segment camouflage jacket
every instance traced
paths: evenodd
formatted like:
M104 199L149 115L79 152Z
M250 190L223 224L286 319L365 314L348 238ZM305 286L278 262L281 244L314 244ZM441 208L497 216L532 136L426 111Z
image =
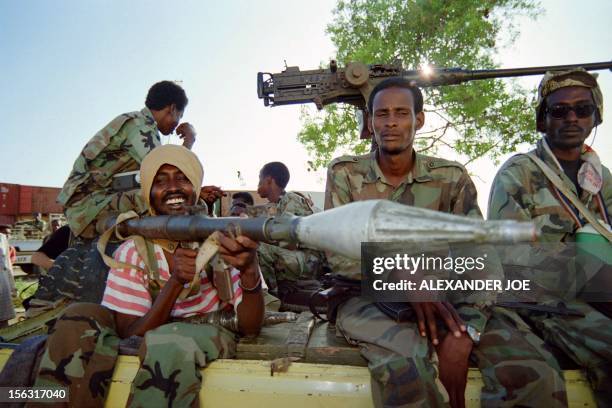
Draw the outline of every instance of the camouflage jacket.
M516 155L508 160L498 172L493 182L489 199L488 218L493 219L531 220L540 228L542 233L539 241L548 242L574 241L574 233L579 226L569 211L569 207L565 207L555 188L533 161L524 155ZM612 213L612 178L609 170L604 166L599 164L599 159L597 158L603 183L599 194L593 195L584 188L579 198L591 212L598 218L605 220L608 214ZM568 189L577 195L576 187L563 171L550 151L544 145L544 140L539 140L535 152L565 183ZM593 159L594 152L585 146L583 150L582 158L588 160L588 154Z
M279 201L277 204L277 214L282 215L286 215L305 216L313 214L314 210L312 201L301 193L293 192L288 192L281 196Z
M64 205L71 230L78 236L112 200L112 195L111 187L113 175L124 172L138 170L142 160L147 153L156 147L160 146L161 142L156 123L149 109L145 108L140 111L122 114L115 118L101 130L93 136L83 149L74 164L73 168L58 197L58 202Z
M307 216L312 214L315 212L313 203L309 198L300 193L294 192L286 192L280 199L276 206L277 215L284 215ZM301 248L320 258L324 258L322 252L311 250L311 249ZM280 247L286 247L285 243L281 243Z
M333 160L329 166L325 196L325 209L337 207L351 202L372 199L387 199L404 204L460 215L483 218L477 203L477 194L475 186L464 168L459 163L438 158L430 157L416 153L413 168L398 187L393 187L386 179L377 163L374 152L361 156L343 156Z
M262 205L252 206L247 206L247 213L250 217L265 216L282 216L286 215L305 216L313 214L315 211L314 206L310 199L298 192L287 192L282 195L277 203L270 203ZM284 248L288 247L287 243L282 242L278 245Z
M306 197L303 194L295 192L287 192L282 195L277 203L269 203L261 205L249 206L247 208L247 213L250 217L265 216L277 216L286 215L305 216L313 214L315 211L313 203Z
M577 258L579 254L573 246L564 244L575 242L575 232L581 220L572 214L572 207L564 202L561 195L535 163L526 155L516 155L508 160L499 170L493 182L489 199L488 219L510 219L534 222L541 232L539 241L546 245L508 247L503 255L505 264L517 266L530 274L534 295L538 302L556 304L561 299L571 299L575 297L580 274L599 270L602 265L595 257ZM597 156L591 149L585 146L581 159L595 162L602 186L599 194L593 195L583 188L580 199L596 218L606 219L606 214L612 210L612 178L608 169L601 165ZM567 188L577 195L577 190L573 182L569 179L542 138L533 152L559 176Z
M325 210L352 202L371 199L386 199L408 205L459 215L483 218L477 202L477 191L465 168L459 163L416 153L413 168L399 186L395 187L387 181L376 160L375 152L360 156L344 156L334 159L329 165L325 195ZM462 315L479 330L483 331L487 317L480 307L463 306ZM331 264L335 263L334 257L327 257ZM343 274L343 270L335 270L339 273Z

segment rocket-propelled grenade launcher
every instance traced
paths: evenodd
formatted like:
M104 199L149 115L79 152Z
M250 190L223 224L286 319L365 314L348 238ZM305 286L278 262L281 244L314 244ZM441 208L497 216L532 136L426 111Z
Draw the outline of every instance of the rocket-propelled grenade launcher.
M116 226L120 236L139 235L149 239L168 239L174 241L203 241L216 230L244 236L263 242L274 242L283 241L299 244L304 247L333 252L357 260L361 258L361 242L409 242L423 244L438 242L507 243L533 241L538 234L534 223L511 221L485 221L404 205L386 200L370 200L356 202L305 217L269 217L247 218L232 217L212 218L200 215L170 216L155 216L127 220ZM111 218L106 221L105 229L115 225L115 219Z

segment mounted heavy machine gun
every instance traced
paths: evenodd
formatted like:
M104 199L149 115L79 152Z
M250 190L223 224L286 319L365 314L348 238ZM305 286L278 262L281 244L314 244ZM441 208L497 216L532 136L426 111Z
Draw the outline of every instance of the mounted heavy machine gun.
M355 106L363 116L362 123L366 123L367 117L366 103L372 90L376 84L389 77L402 77L410 81L414 81L416 86L426 87L461 84L468 81L498 78L539 75L549 71L574 69L580 67L586 70L595 70L612 69L612 61L580 64L502 69L478 70L470 70L459 68L434 68L418 70L404 70L399 63L367 65L359 62L348 63L344 68L338 66L335 60L331 60L329 68L303 71L296 66L288 67L280 73L268 73L258 72L257 77L258 98L263 99L265 106L276 106L294 104L314 103L320 109L329 104L342 102ZM361 133L362 139L371 137L366 126L362 126Z

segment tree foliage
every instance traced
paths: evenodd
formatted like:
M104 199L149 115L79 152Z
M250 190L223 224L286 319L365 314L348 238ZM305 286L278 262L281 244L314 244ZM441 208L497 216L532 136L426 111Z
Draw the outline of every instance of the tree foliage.
M533 0L339 0L334 13L334 21L327 26L327 31L336 47L339 66L355 60L370 64L400 61L404 67L416 69L427 63L439 67L460 67L468 69L488 69L498 67L495 58L500 50L512 44L518 35L517 20L520 16L534 17L540 12L538 4ZM424 89L426 118L427 125L418 135L414 145L417 150L432 153L442 146L452 148L470 161L486 155L494 160L503 154L514 151L518 144L535 141L532 90L525 90L512 81L498 79L471 82L457 86L447 86ZM323 111L314 113L308 107L302 110L303 127L297 139L305 145L312 158L311 167L318 168L326 165L335 154L348 152L363 153L369 150L370 141L360 140L353 108L347 105L337 104L326 106Z

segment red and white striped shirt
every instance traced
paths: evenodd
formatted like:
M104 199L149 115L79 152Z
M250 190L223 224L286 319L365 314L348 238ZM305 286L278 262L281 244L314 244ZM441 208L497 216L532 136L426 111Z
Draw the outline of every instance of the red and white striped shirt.
M142 272L135 268L123 268L119 269L111 268L107 280L102 305L110 309L121 313L138 316L143 316L152 308L152 298L148 290L148 277ZM208 279L206 273L202 271L201 276L200 292L183 300L177 300L172 309L171 316L176 317L186 317L194 315L207 313L226 308L228 304L220 301L216 290ZM145 264L137 251L133 240L127 240L116 250L114 257L117 261L145 269ZM160 280L167 281L170 277L169 267L162 248L155 244L155 254L158 264ZM242 301L242 290L239 285L240 273L235 267L232 271L232 279L235 295L230 303L236 307Z

